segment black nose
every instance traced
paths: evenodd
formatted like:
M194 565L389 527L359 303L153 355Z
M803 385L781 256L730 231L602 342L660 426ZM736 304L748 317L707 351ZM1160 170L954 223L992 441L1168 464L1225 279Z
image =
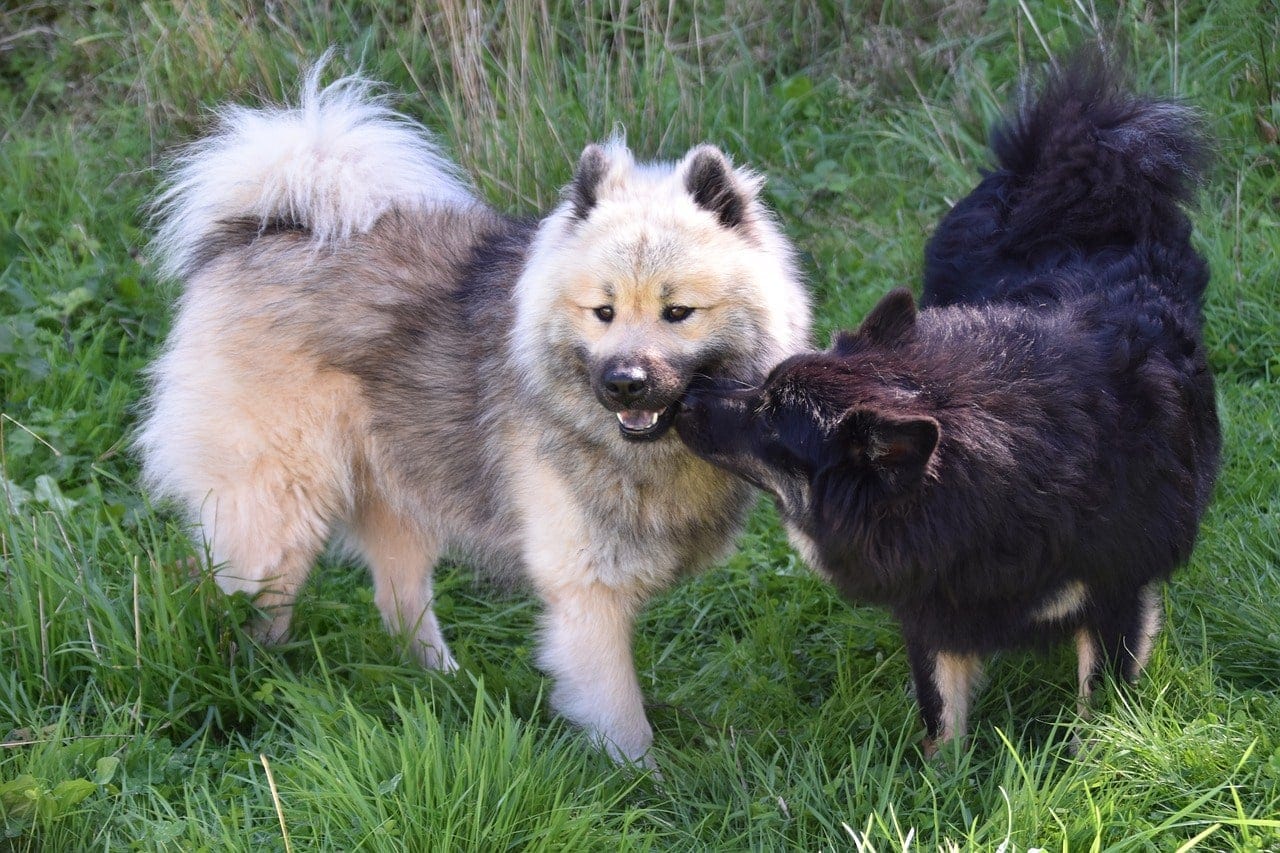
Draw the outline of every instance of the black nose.
M603 375L603 384L607 395L612 399L622 404L629 404L645 394L648 388L649 377L645 369L638 365L624 365L611 368Z

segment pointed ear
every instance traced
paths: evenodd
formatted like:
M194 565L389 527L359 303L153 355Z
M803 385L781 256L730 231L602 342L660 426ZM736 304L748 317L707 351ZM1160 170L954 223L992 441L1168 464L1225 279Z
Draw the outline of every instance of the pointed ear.
M754 198L758 187L755 181L743 180L723 153L713 145L701 145L692 150L686 157L685 186L698 206L716 215L721 224L728 228L736 228L746 221L750 203Z
M834 353L841 356L849 355L855 348L858 337L858 333L850 330L838 330L832 335L831 344L831 348Z
M856 408L843 416L839 429L841 438L846 444L846 450L854 462L869 466L876 471L891 493L901 493L916 486L921 481L940 441L940 423L935 419L927 416L901 415Z
M603 147L596 144L586 146L581 155L568 191L569 197L573 203L573 211L575 218L582 220L587 218L597 202L599 187L606 174L609 164L607 155Z
M863 321L857 332L857 336L874 343L889 346L896 345L906 340L914 330L917 317L916 307L911 293L903 287L892 291L882 298Z

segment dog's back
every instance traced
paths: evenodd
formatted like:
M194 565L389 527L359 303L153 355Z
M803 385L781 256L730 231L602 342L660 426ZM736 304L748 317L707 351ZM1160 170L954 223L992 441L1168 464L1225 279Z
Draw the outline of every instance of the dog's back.
M922 307L1005 301L1033 306L1058 302L1144 278L1198 322L1198 307L1208 280L1208 267L1190 244L1191 223L1182 208L1196 188L1208 153L1193 110L1177 102L1134 94L1117 65L1092 49L1079 52L1052 73L1038 92L1026 92L1015 111L992 130L991 145L998 166L943 219L927 246Z

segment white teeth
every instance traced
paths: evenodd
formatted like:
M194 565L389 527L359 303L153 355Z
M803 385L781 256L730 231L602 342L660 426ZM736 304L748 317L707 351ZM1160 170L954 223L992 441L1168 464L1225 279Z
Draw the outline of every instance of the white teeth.
M625 410L617 413L617 417L621 425L626 429L633 431L642 431L650 429L657 424L661 412L655 412L636 410Z

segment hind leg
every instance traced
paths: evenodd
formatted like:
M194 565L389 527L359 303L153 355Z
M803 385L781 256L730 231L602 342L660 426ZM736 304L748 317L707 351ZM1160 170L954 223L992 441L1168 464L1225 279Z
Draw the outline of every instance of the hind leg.
M358 512L352 533L356 545L368 564L374 580L375 599L388 630L394 634L408 634L412 639L414 653L426 667L447 672L457 671L458 666L447 646L433 607L432 569L439 556L439 547L434 538L397 513L381 498L374 498Z
M1087 718L1092 696L1103 673L1109 670L1117 677L1129 682L1136 681L1147 663L1162 620L1160 596L1157 584L1151 582L1125 598L1095 604L1090 615L1090 624L1076 631L1078 667L1078 713Z
M1090 618L1091 624L1078 629L1076 633L1078 691L1077 696L1077 714L1082 719L1089 719L1093 695L1104 672L1110 670L1116 677L1132 683L1138 678L1149 659L1152 647L1161 623L1160 597L1157 585L1153 583L1140 588L1136 593L1119 601L1106 602L1104 607L1095 606ZM1072 735L1072 752L1078 752L1084 747L1079 735Z
M1117 677L1133 683L1148 663L1155 638L1159 634L1162 618L1159 589L1156 583L1150 583L1123 597L1102 602L1094 607L1090 617L1091 625L1077 634L1081 696L1087 700L1103 670L1109 670Z
M1077 677L1078 681L1077 702L1077 713L1083 719L1088 719L1091 705L1092 696L1101 672L1101 645L1095 632L1089 628L1079 628L1075 635L1077 654Z
M1148 664L1155 640L1161 630L1163 619L1163 612L1159 586L1152 583L1142 587L1139 591L1134 623L1126 639L1126 647L1130 652L1130 660L1126 663L1122 673L1127 680L1136 681Z
M219 586L227 592L246 592L268 613L251 627L264 641L277 642L288 633L294 598L329 536L333 522L347 513L352 465L351 436L362 434L363 404L354 378L323 369L289 334L293 326L276 322L276 289L244 286L211 272L212 277L186 290L166 351L151 369L155 387L137 441L143 457L144 477L154 497L179 501L205 538Z
M265 476L258 479L249 478L238 485L211 493L201 508L201 524L209 549L217 583L225 593L245 592L263 612L249 625L251 633L267 645L279 644L288 636L295 598L329 536L328 513L298 488L272 488L275 477Z

